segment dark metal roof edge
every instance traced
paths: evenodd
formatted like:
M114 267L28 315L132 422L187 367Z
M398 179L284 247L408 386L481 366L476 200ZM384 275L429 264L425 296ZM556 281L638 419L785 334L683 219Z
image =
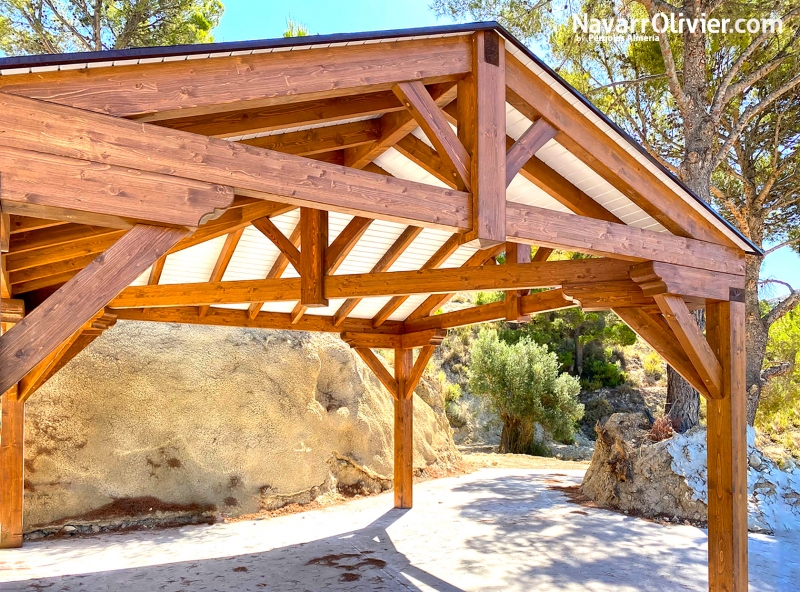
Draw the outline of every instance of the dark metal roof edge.
M244 51L376 40L378 39L465 33L481 30L497 30L510 42L557 81L570 93L634 147L655 166L750 247L753 254L763 255L763 251L755 245L738 229L719 214L711 205L700 198L684 183L650 154L633 138L558 74L504 27L495 21L391 30L296 37L190 45L161 46L96 52L80 52L65 54L46 54L0 58L0 69L55 66L87 63L221 53L232 51Z
M290 47L377 40L389 38L402 38L427 35L468 33L479 30L495 29L501 26L494 22L481 22L405 29L333 34L256 40L146 47L104 51L30 55L0 58L0 69L55 66L83 63L91 63L112 61L223 53L231 51L247 51Z

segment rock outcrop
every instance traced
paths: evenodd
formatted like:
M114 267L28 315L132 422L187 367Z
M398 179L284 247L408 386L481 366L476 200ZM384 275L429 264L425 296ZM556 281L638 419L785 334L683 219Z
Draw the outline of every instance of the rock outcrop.
M600 505L642 515L694 520L707 520L707 490L706 433L704 428L698 427L660 442L651 442L648 437L649 422L643 414L615 414L597 426L598 437L592 462L581 487L582 492ZM755 447L755 431L748 427L748 526L751 531L771 533L782 530L800 530L800 471L792 465L782 470Z
M30 399L26 406L26 468L25 529L32 532L43 525L120 518L120 508L135 508L127 514L150 511L163 517L190 513L232 517L275 508L294 502L306 502L333 490L347 495L376 492L391 487L393 460L393 402L389 394L355 354L337 336L248 329L120 322L74 359ZM460 461L444 411L444 400L434 381L422 383L414 400L415 469L450 466Z

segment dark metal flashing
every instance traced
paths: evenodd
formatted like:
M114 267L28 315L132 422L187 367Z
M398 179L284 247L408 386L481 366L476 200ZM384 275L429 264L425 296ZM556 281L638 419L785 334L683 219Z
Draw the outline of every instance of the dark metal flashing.
M0 58L0 70L22 68L30 68L128 60L211 54L316 45L451 34L465 34L481 30L495 30L555 79L576 98L633 146L654 165L752 249L749 253L763 255L762 251L740 231L697 195L644 149L641 145L586 98L562 78L518 39L496 21L405 29L258 40L189 45L150 47L94 52L82 52L63 54L48 54Z

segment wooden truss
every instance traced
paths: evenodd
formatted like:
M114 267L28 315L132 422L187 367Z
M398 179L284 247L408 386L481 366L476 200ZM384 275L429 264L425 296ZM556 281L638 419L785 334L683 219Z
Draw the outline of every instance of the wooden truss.
M709 400L709 549L711 590L746 590L746 492L744 408L744 252L721 226L677 194L675 189L587 118L582 110L506 50L506 38L493 29L465 35L226 57L114 67L3 76L0 80L0 284L3 334L0 338L2 413L0 546L20 546L22 538L22 428L24 400L116 319L335 332L350 344L395 399L395 504L412 507L412 392L447 328L496 320L525 321L530 315L574 306L615 312ZM536 155L550 142L557 142L664 228L662 232L628 225ZM170 254L225 236L218 260L206 282L165 284L160 281ZM253 226L281 251L266 274L256 279L224 280L246 228ZM375 220L404 225L404 229L371 268L360 274L338 272ZM417 270L392 270L425 229L446 230L451 236ZM391 148L435 178L437 186L393 176L374 162ZM566 209L560 211L507 200L507 187L520 175ZM436 314L458 290L504 290L506 301ZM533 123L516 140L506 135L507 103ZM365 298L386 297L388 302L371 319L351 316ZM334 241L329 240L329 211L354 216ZM300 208L295 231L283 233L275 219ZM547 261L554 249L583 252L589 259ZM265 303L296 302L291 313L261 311ZM335 313L322 317L313 311L333 299L343 299ZM394 350L392 373L371 350ZM459 249L473 249L460 266L446 264ZM706 309L706 333L697 326L691 310ZM402 313L408 299L425 295L414 311ZM148 281L130 285L149 269ZM290 265L298 277L283 277ZM217 307L246 304L246 310Z

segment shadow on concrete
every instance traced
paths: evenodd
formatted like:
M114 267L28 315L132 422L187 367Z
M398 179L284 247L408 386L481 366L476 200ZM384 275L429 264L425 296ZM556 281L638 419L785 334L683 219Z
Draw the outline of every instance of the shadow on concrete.
M409 591L464 592L458 588L415 566L395 547L386 530L410 510L392 509L362 529L317 540L258 553L170 563L167 557L162 564L140 567L25 580L0 584L0 590L95 591L146 592L154 591L179 592L199 590L208 591L242 591L275 590L290 592L314 592L318 590L379 591ZM161 530L148 535L151 551L185 539L185 534L177 530ZM104 544L99 539L96 546L89 543L90 538L83 538L79 553L84 557ZM225 539L219 541L219 546L224 549ZM65 560L63 553L58 553L60 560ZM420 589L415 580L426 586Z

